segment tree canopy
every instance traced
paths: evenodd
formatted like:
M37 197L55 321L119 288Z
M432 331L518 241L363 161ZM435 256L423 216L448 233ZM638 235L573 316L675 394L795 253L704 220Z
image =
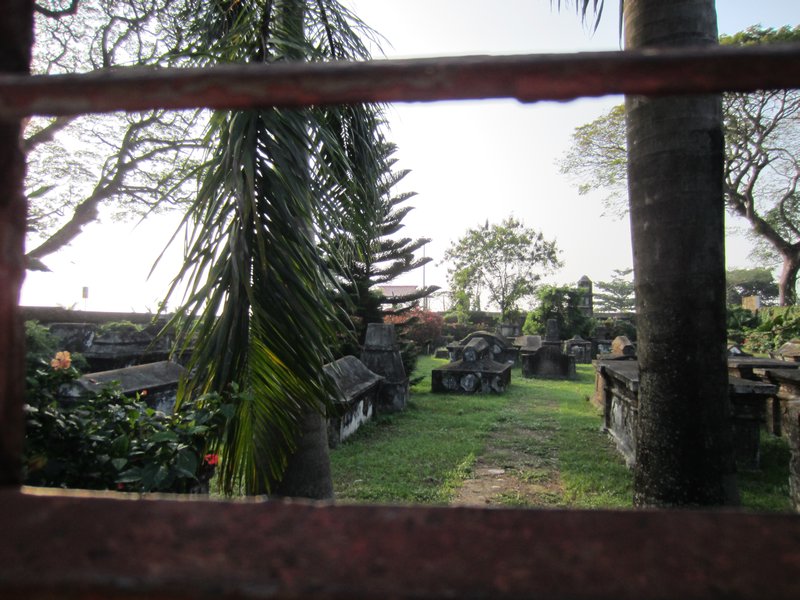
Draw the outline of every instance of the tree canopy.
M448 276L451 292L457 302L467 302L466 308L480 309L481 296L485 293L490 303L498 307L503 321L507 320L523 299L532 295L542 274L561 266L555 241L547 241L541 233L525 227L523 223L513 217L508 217L499 224L486 223L483 227L471 228L445 252L444 260L449 263Z
M741 305L743 297L759 295L763 304L769 305L774 303L778 296L778 286L770 269L764 268L750 268L746 269L729 269L726 273L727 301L728 305Z
M783 305L796 303L796 285L800 263L800 199L797 194L800 177L800 93L796 90L769 90L752 93L727 93L723 95L723 109L726 156L724 175L726 204L732 213L743 218L749 223L752 236L759 244L761 256L778 257L783 264L779 285L779 303ZM592 122L577 128L573 134L573 145L561 160L561 171L577 180L579 193L584 194L594 190L604 191L607 210L620 215L627 211L627 191L625 187L627 166L624 111L620 105ZM800 41L800 27L771 29L754 26L733 36L721 36L721 44L743 45Z
M593 295L594 309L599 312L622 313L635 311L635 293L633 281L629 278L634 270L632 269L615 269L610 281L600 281L595 283L595 291Z
M201 152L207 142L202 139L204 113L197 111L170 112L154 110L138 113L32 118L26 127L23 145L28 157L26 191L30 201L28 216L29 250L26 256L29 268L46 269L43 259L67 245L80 234L84 226L98 218L104 208L112 218L127 218L187 205L196 189L195 183ZM36 40L31 71L36 74L58 74L87 72L136 65L162 66L182 64L176 50L182 38L181 0L68 1L36 4Z
M544 334L546 330L546 324L549 319L553 319L557 321L561 338L566 339L578 335L588 339L592 332L594 325L593 319L583 312L581 302L587 291L583 288L564 286L542 286L536 292L538 307L529 313L522 331L527 334Z

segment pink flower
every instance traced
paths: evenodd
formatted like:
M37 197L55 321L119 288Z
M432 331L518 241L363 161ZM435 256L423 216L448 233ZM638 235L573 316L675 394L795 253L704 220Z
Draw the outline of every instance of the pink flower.
M55 370L65 370L71 367L71 354L67 351L58 351L50 363L51 367Z
M219 458L217 454L206 454L203 462L211 466L215 466L219 463Z

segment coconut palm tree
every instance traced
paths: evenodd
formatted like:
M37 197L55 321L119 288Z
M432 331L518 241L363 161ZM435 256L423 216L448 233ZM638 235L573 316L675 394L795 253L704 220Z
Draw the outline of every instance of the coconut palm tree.
M723 166L724 156L720 96L684 96L663 98L626 97L629 193L634 261L640 377L635 503L639 505L715 505L734 502L738 500L727 396L727 375L725 353L725 299ZM713 46L718 42L714 0L667 2L659 0L624 0L625 48ZM603 0L583 0L575 5L583 16L602 13Z
M295 109L270 108L214 113L208 129L209 159L195 202L186 215L188 242L183 266L170 293L174 293L179 280L187 283L187 291L175 318L184 344L195 344L189 366L192 375L181 388L181 397L212 392L226 397L235 408L222 435L214 443L221 449L221 483L228 494L242 484L248 493L268 492L320 498L332 495L323 414L333 391L321 367L332 359L330 350L340 322L331 299L337 284L318 250L320 238L340 229L344 214L359 214L352 204L358 197L341 192L355 169L367 170L379 162L373 155L378 109L362 106ZM188 0L185 55L199 64L230 62L274 62L288 60L363 59L369 54L356 33L361 23L335 0L219 0L212 2Z

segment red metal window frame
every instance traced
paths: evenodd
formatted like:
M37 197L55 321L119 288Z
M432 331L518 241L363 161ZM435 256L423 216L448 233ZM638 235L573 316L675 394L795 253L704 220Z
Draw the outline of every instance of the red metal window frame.
M172 498L139 499L106 493L57 492L20 488L15 475L21 441L22 367L17 300L23 272L21 239L24 235L19 119L30 114L58 114L185 107L239 108L257 105L295 105L368 101L424 101L471 98L509 97L532 101L621 93L654 95L800 87L800 50L796 47L598 53L554 56L484 57L342 64L215 68L203 71L128 71L107 75L31 77L24 74L30 0L8 0L0 27L0 73L0 111L0 597L144 598L251 597L287 598L418 597L682 598L797 598L800 567L800 517L795 515L757 515L734 512L662 511L563 511L341 506L296 502L205 502Z

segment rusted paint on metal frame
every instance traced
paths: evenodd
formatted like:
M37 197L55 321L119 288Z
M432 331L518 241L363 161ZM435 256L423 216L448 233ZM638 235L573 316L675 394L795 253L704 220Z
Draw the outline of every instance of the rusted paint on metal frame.
M331 506L273 503L207 503L170 500L131 501L112 498L110 494L31 496L7 487L0 492L0 597L52 598L274 598L433 597L660 598L797 598L796 574L800 568L800 517L787 515L757 515L728 512L585 512ZM357 65L306 65L281 71L271 67L215 69L210 72L115 73L48 79L0 75L0 116L10 120L26 114L50 114L204 106L232 109L249 105L431 100L507 96L529 101L618 93L661 94L798 86L798 49L723 49L682 56L670 52L575 56L449 59ZM25 231L19 212L22 195L17 123L5 121L0 132L0 282L0 482L8 484L8 459L18 455L22 344L14 337L22 253L18 241ZM0 21L0 62L26 48L31 0L10 0Z
M19 118L0 118L0 487L20 484L20 458L23 440L24 340L18 306L20 290L25 271L23 259L27 204L23 194L24 158L20 145L21 128ZM27 0L11 0L3 6L3 15L0 19L0 73L27 73L30 60L30 47L32 40L32 4Z
M619 94L657 95L800 87L800 44L780 46L731 47L516 56L490 56L332 63L286 63L267 65L223 65L202 69L164 69L124 68L86 74L27 77L0 76L0 116L61 115L121 110L176 109L199 107L231 109L270 105L293 106L363 102L399 102L497 98L515 98L524 102Z
M171 500L129 501L106 498L34 497L8 491L0 493L0 596L80 598L307 598L585 598L618 600L656 598L797 598L800 567L800 519L789 515L753 515L724 512L585 511L337 506L279 502L211 503Z

